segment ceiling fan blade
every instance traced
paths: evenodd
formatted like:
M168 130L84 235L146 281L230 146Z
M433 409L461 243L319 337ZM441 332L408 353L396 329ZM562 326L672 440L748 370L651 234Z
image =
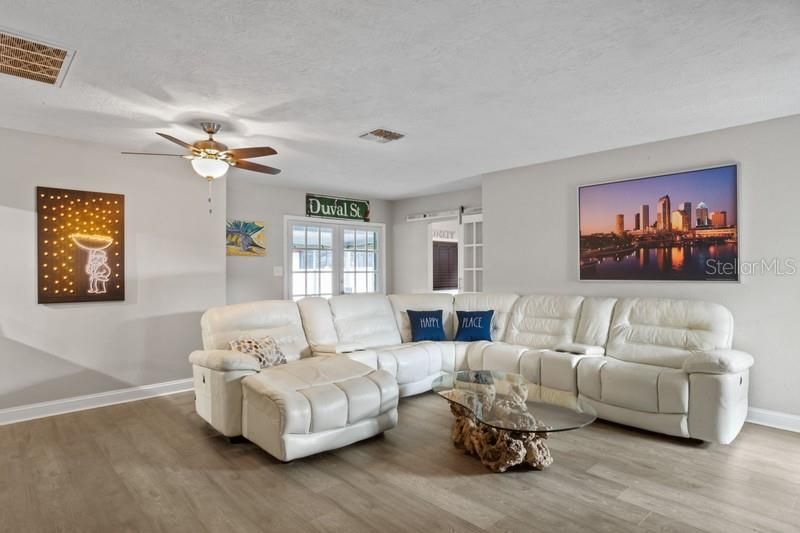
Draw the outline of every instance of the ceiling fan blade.
M162 136L161 137L179 145L189 149L192 149L192 145L189 144L177 138L170 135L158 132L155 133L160 136Z
M121 152L121 154L126 155L137 155L160 156L164 156L179 157L186 158L192 156L188 156L181 154L177 154L155 153L133 152Z
M237 160L233 162L234 167L252 171L275 175L282 171L279 169L242 160Z
M245 148L230 149L225 152L235 159L246 159L274 155L278 153L273 148L269 147L251 147Z

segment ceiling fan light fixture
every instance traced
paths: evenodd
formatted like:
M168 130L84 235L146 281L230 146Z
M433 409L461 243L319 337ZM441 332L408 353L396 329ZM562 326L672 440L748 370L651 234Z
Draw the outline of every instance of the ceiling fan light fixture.
M220 159L198 157L191 160L191 164L195 172L202 177L209 179L215 179L223 177L227 173L229 166L227 162Z

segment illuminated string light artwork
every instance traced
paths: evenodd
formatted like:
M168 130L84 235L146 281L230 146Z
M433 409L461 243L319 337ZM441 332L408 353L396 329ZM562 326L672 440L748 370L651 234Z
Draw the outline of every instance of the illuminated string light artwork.
M124 300L125 293L124 260L124 196L117 194L37 187L38 253L38 303L50 303Z

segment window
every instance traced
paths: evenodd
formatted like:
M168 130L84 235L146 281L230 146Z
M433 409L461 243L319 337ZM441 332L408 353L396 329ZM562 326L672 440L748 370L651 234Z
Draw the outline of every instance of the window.
M287 217L287 263L286 290L288 297L296 300L308 296L328 297L338 294L383 292L383 243L384 229L382 225L362 223L319 223L306 218Z

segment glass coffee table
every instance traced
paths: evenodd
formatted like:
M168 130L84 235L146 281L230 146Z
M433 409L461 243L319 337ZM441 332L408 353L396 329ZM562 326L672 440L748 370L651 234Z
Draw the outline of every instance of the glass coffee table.
M488 371L461 371L440 376L433 383L433 390L448 401L452 412L456 418L450 435L456 446L477 457L494 472L503 472L515 465L526 463L539 471L552 464L553 460L545 441L549 434L582 428L594 422L596 415L592 412L579 407L573 394L529 383L519 374Z

